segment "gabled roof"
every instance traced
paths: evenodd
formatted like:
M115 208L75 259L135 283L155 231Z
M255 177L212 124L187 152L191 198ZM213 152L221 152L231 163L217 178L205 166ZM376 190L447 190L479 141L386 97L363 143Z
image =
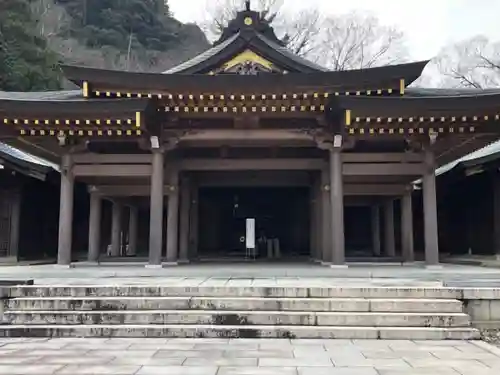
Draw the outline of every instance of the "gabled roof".
M444 175L450 172L460 168L469 168L492 162L499 161L500 159L500 140L490 144L463 157L439 168L436 171L436 176Z
M16 171L31 177L33 177L44 181L47 174L52 171L59 171L59 167L55 164L41 158L37 157L18 149L4 143L0 142L0 160L2 165L5 165Z
M303 58L293 53L285 47L283 43L278 39L268 21L264 20L258 12L247 10L238 12L236 18L230 22L228 26L223 30L221 38L215 42L213 47L201 54L163 73L166 74L206 74L219 67L230 59L246 50L250 50L284 70L288 72L304 73L328 71L328 69Z
M329 70L303 58L293 53L286 48L272 41L256 31L252 31L245 34L239 32L220 44L216 45L198 56L166 71L164 74L206 74L220 66L231 58L248 49L275 64L288 72L299 73L324 72Z

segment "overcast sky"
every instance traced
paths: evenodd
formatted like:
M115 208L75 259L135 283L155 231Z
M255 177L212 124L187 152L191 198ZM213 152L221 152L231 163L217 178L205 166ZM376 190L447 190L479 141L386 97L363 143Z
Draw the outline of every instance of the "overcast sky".
M489 36L492 40L500 40L500 26L498 26L500 10L500 0L284 0L286 9L299 11L303 7L316 6L326 14L344 13L353 10L372 11L384 24L395 25L405 33L413 59L425 59L434 57L442 47L449 43L477 35L482 34ZM204 20L204 14L208 0L168 0L175 17L184 22L198 22Z

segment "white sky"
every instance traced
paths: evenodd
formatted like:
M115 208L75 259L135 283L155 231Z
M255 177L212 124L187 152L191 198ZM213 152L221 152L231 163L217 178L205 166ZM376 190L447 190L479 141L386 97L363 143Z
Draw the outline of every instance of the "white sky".
M395 25L405 33L412 58L416 60L431 58L438 54L440 49L449 43L482 34L500 42L500 27L498 23L500 12L500 0L284 0L286 9L292 11L307 7L316 6L326 14L345 13L353 10L370 11L376 15L382 23L389 25ZM203 21L205 9L210 0L169 0L170 7L176 18L183 22L196 22Z

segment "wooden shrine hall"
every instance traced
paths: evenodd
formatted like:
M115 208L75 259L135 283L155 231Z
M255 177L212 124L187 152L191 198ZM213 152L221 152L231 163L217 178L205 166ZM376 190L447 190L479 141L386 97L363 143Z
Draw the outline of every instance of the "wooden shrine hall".
M82 88L78 93L59 92L35 100L28 93L0 100L0 125L2 141L61 166L58 264L69 265L72 260L75 181L87 184L90 195L90 212L88 222L88 260L95 263L106 254L119 257L124 240L131 255L144 251L152 268L210 256L221 257L244 250L245 218L256 218L257 238L279 239L279 249L259 251L258 257L287 259L306 255L327 265L344 266L347 256L367 248L372 255L399 256L408 263L415 259L414 249L422 252L427 265L439 264L439 251L435 169L496 140L499 134L500 95L440 95L433 92L408 88L421 74L428 61L350 71L329 71L290 52L283 46L270 25L260 20L259 14L247 8L239 13L210 50L164 73L139 73L70 66L61 66L66 78ZM112 201L111 246L102 240L102 200ZM422 247L415 248L413 217L422 212ZM417 180L423 181L421 207L416 207L411 193Z

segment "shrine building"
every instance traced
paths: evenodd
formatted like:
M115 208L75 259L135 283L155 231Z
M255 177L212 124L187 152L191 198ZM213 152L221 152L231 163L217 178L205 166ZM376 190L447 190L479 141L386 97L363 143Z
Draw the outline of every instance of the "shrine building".
M125 242L127 255L145 254L148 266L157 267L206 258L223 258L232 254L245 254L245 219L255 218L256 235L279 240L279 259L313 259L326 265L344 266L346 258L366 249L372 254L393 257L399 253L403 261L414 261L415 212L422 212L422 257L430 267L439 263L439 251L435 169L496 140L500 133L500 94L457 95L407 88L420 76L428 61L347 71L330 71L289 52L276 36L271 26L259 18L259 13L248 9L239 12L210 50L164 73L139 73L62 65L64 76L82 89L78 92L61 92L34 98L30 93L0 99L0 129L3 142L60 166L61 176L57 264L70 266L76 243L73 231L75 183L87 184L90 197L88 221L88 260L95 263L105 256L122 256ZM109 245L103 238L103 200L113 202ZM411 200L415 181L422 180L422 200ZM268 253L256 255L267 259Z

